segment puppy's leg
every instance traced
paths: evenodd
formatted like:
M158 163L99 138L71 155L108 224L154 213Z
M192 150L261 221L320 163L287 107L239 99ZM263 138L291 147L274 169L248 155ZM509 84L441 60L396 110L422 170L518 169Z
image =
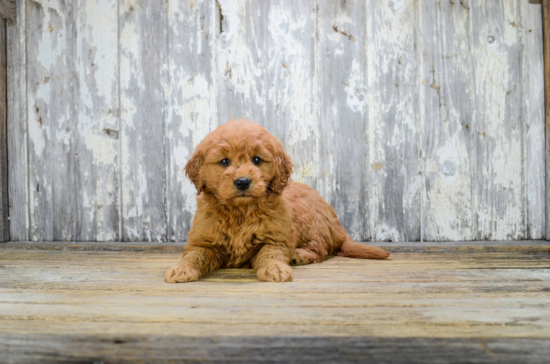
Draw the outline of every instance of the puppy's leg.
M212 248L198 247L191 246L186 249L181 260L178 265L171 268L166 272L165 279L166 283L174 283L196 281L203 275L207 273L220 268L223 263L221 256Z
M311 241L307 243L300 246L299 248L295 249L294 255L291 262L296 265L304 265L314 263L319 263L328 255L328 251L326 248L316 241Z
M257 276L260 281L273 282L279 282L292 281L293 278L292 273L292 269L288 263L290 259L290 253L286 246L276 246L267 244L262 247L256 256L252 259L252 267L257 270Z

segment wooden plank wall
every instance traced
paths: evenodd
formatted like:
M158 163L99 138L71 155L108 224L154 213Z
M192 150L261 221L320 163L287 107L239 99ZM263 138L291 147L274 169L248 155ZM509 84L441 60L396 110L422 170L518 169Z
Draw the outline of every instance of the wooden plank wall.
M546 238L544 102L541 7L522 0L391 0L346 1L304 0L259 1L247 0L143 1L73 0L17 1L18 24L8 27L8 75L10 108L8 114L11 235L13 240L152 241L185 241L195 207L195 191L182 169L194 148L207 133L234 116L254 119L278 137L295 161L294 179L312 185L331 203L354 239L364 241L522 240Z

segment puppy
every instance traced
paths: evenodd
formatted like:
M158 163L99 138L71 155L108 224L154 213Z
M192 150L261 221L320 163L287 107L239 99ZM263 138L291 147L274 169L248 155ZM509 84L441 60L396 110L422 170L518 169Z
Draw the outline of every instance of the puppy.
M292 163L279 141L262 127L250 121L233 119L210 133L198 146L185 167L186 174L195 185L198 192L197 210L181 262L167 271L165 281L169 283L197 281L202 275L220 268L255 268L259 281L278 282L292 281L293 275L289 263L300 265L320 262L328 255L335 255L358 258L385 259L390 255L383 249L354 242L340 224L334 209L315 190L304 184L291 181Z

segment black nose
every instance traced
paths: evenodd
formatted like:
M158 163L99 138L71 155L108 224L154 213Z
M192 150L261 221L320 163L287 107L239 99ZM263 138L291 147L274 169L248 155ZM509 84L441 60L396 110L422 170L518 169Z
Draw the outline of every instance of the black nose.
M250 179L242 177L241 178L237 178L234 182L235 186L240 190L244 190L248 189L251 183Z

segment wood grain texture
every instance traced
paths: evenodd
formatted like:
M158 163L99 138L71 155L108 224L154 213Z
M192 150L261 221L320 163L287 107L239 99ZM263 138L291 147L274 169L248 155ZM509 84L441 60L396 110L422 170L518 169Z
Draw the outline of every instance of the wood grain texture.
M77 223L76 230L71 238L78 241L108 241L119 240L119 176L118 153L119 147L118 98L118 79L117 75L118 43L117 3L110 0L77 0L73 3L75 38L74 60L75 66L73 120L76 130L72 143L75 147L74 161L76 169L73 194L77 196Z
M166 20L167 14L164 2L150 0L146 1L128 0L120 3L119 11L120 33L120 75L120 107L121 179L122 239L126 241L167 241L166 182L168 178L166 132L166 83L167 27Z
M265 127L280 140L287 151L293 158L294 168L293 179L316 187L318 159L318 123L316 111L315 76L315 46L316 16L314 0L298 1L260 2L250 1L219 1L220 21L220 33L217 39L217 70L219 122L223 123L232 118L248 118L256 121Z
M544 64L541 7L531 5L526 2L520 1L522 25L519 29L521 33L523 47L522 54L522 103L522 113L524 128L524 175L526 207L525 206L526 237L530 239L540 239L546 236L546 177L545 136L544 83L544 69L540 64Z
M265 115L261 123L280 140L287 152L291 155L294 166L292 179L309 185L316 189L319 163L319 126L317 96L318 80L316 76L315 59L317 21L316 2L311 0L297 1L285 1L271 2L266 20L267 26L265 56L266 60L264 81L265 89Z
M333 206L341 222L354 240L370 240L372 224L365 224L365 217L373 212L367 212L369 198L374 198L367 189L370 176L367 161L367 127L366 122L367 92L366 75L367 61L365 55L367 10L365 1L348 1L342 2L318 1L318 41L316 57L318 61L317 65L319 114L319 143L318 190L328 203Z
M548 341L550 337L550 299L547 292L550 279L548 250L536 252L437 253L425 254L395 253L387 261L371 261L343 258L330 258L322 263L294 268L294 282L282 284L268 284L257 281L253 269L222 270L209 274L198 282L174 285L164 284L163 271L179 258L179 253L60 251L31 251L0 249L0 258L5 272L0 277L0 355L7 362L43 361L136 360L172 361L179 359L210 361L226 359L306 362L310 360L337 362L378 358L375 362L399 358L404 362L543 362L548 354Z
M472 240L476 238L477 221L473 195L475 159L473 121L474 114L472 57L470 51L470 15L469 4L466 0L460 3L443 2L436 6L430 1L420 1L420 31L422 35L420 41L421 60L420 109L422 125L422 135L424 186L422 226L424 241L453 240Z
M520 0L501 2L442 1L436 6L426 0L332 2L320 0L266 2L225 0L176 2L80 0L71 2L26 0L17 3L19 24L8 26L8 130L10 225L13 240L144 241L185 241L195 207L195 190L182 170L193 149L210 130L233 117L254 119L279 138L295 162L293 178L317 189L336 210L341 221L354 239L364 241L419 241L545 238L550 213L544 213L549 195L544 151L542 61L540 7Z
M8 164L10 219L10 239L14 241L22 241L29 240L29 190L28 137L27 130L28 126L27 111L27 72L26 61L27 57L26 48L26 1L17 1L17 24L8 26L7 33L8 47L7 51L8 63L8 113L7 117L8 123L8 160L12 162Z
M68 3L57 1L44 4L29 1L28 23L30 28L27 44L28 53L37 59L38 66L30 67L28 75L28 116L30 144L31 228L30 239L98 241L119 239L118 192L118 128L117 37L116 4L93 0Z
M265 53L267 38L267 15L269 10L270 2L240 1L229 0L218 2L220 22L220 32L217 42L217 66L218 106L219 122L223 123L232 118L247 118L262 124L265 114L266 89L263 78L267 72L265 65L267 61Z
M8 352L9 363L43 363L76 362L115 362L126 363L139 361L161 363L175 363L188 362L215 363L231 361L242 363L357 363L366 361L370 363L448 363L467 360L492 364L515 363L537 364L543 362L550 354L545 339L505 338L483 340L473 339L390 338L366 337L281 337L271 338L251 337L223 337L209 338L177 337L157 335L145 335L128 337L116 335L95 336L77 335L17 335L1 336L0 353Z
M76 185L78 170L76 154L75 134L77 130L74 120L74 97L73 88L75 33L71 4L58 0L45 3L27 1L27 59L32 60L34 66L27 68L27 113L29 148L29 190L30 226L29 239L34 240L70 240L76 236L78 216L78 199Z
M0 15L3 19L7 21L8 24L16 24L17 20L17 1L15 0L0 0ZM24 0L19 0L22 1Z
M419 86L419 57L418 52L419 34L418 23L419 15L416 1L411 0L398 2L388 1L367 1L367 37L368 81L368 127L369 165L365 167L369 170L372 180L363 182L369 186L369 224L372 230L372 241L417 241L421 239L421 200L422 184L419 137L420 128L418 90Z
M8 176L7 127L7 48L6 23L6 19L0 19L0 243L10 240L9 229L9 215Z
M168 73L166 89L167 114L166 121L166 131L168 180L166 205L168 222L168 241L185 241L190 228L193 213L196 209L196 188L186 177L184 167L198 143L211 131L218 126L216 78L216 57L215 48L216 37L219 31L219 22L216 21L218 9L213 1L205 0L190 2L169 1L167 17L168 51Z
M522 239L526 237L525 204L525 186L523 182L524 154L524 127L522 123L521 50L521 36L518 24L521 24L519 2L473 2L468 6L471 12L472 32L472 48L474 75L475 112L474 125L475 151L476 157L475 204L478 217L477 239L484 240Z

